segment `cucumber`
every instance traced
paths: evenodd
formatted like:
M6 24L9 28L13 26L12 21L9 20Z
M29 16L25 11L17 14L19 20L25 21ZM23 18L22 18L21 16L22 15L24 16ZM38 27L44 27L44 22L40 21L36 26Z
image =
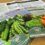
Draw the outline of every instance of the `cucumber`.
M18 30L19 26L17 25L20 25L18 21L15 21L12 26L12 28L19 34L23 32L19 29Z
M12 35L15 35L15 31L12 27L10 30L10 33L12 33Z
M27 31L23 26L19 25L19 26L22 30L24 33L28 33L28 29Z
M9 38L9 40L12 36L12 31L10 31Z
M15 30L12 30L12 34L15 35Z
M4 31L3 31L1 35L1 39L6 40L8 35L9 29L7 25Z
M19 27L20 24L17 26L20 32L20 34L23 33L22 28Z
M23 21L19 21L20 25L24 25L26 23Z
M19 34L19 30L17 26L18 25L18 21L16 21L12 24L12 28Z
M9 37L9 39L13 37L16 33L14 29L11 27Z
M16 33L20 34L20 31L16 25L15 28Z
M15 20L10 18L9 19L7 22L7 23L9 26L10 27L13 23Z
M15 31L19 34L23 33L22 32L18 27L18 25L15 26Z
M5 20L1 22L0 23L0 34L4 31L7 21Z

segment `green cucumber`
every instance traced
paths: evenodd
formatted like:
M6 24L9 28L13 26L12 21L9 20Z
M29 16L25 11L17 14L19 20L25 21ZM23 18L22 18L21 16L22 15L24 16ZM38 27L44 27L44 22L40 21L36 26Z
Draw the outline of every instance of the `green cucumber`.
M20 34L20 31L16 25L15 28L16 33Z
M18 26L18 21L16 21L12 24L12 28L19 34L20 31L19 30L17 26Z
M20 24L17 26L21 34L22 32L23 34L22 28L19 27Z
M26 23L23 21L19 21L20 25L24 25Z
M28 33L28 29L27 31L23 26L19 25L19 26L22 30L23 31L26 33Z
M18 21L15 21L12 26L12 28L19 34L23 32L19 29L18 30L19 25L18 27L19 23Z
M15 31L12 27L10 30L10 34L11 32L14 36L15 35Z
M10 31L9 38L11 38L16 34L15 30L11 27Z
M7 25L4 31L3 31L1 35L1 39L6 40L8 35L9 29Z

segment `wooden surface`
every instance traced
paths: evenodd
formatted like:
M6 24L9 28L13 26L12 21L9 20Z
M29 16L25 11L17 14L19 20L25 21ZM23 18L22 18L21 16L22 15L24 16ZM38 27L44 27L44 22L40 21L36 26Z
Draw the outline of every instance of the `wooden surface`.
M13 1L11 0L0 0L1 3Z
M22 0L4 0L0 0L0 3L11 2L11 1L22 2ZM26 0L23 0L24 1Z
M36 38L31 42L32 43L28 45L45 45L45 37L43 38Z

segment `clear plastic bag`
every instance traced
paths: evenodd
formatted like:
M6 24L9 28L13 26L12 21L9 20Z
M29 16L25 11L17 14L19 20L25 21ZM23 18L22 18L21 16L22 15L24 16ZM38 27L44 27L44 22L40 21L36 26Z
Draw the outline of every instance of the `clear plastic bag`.
M29 37L39 37L40 36L40 34L42 34L41 36L45 36L45 32L40 30L41 28L38 28L38 27L33 27L34 31L35 31L35 29L38 29L38 32L33 32L33 30L31 28L29 32L29 36L27 37L24 34L22 34L18 36L16 35L17 36L11 39L11 45L27 45L29 39ZM33 14L37 16L37 15L41 15L44 14L45 10L43 10L43 11L41 10L41 11L39 10L38 11L35 11L35 10L34 11L29 11L24 9L24 10L14 10L4 14L3 14L0 16L0 21L3 21L3 20L8 20L9 18L13 18L14 16L18 14L21 14L21 15L26 15L26 14ZM39 13L37 12L40 11ZM35 14L35 12L37 13ZM16 39L18 39L18 41ZM42 32L42 33L39 32ZM32 36L32 35L34 35ZM37 35L39 35L37 36ZM32 13L33 12L33 13ZM42 13L41 13L42 12ZM37 14L37 15L36 14ZM2 16L2 17L1 17ZM4 17L3 17L4 16ZM35 28L35 29L34 29ZM36 30L37 31L37 30ZM39 31L40 30L40 31ZM43 34L44 34L44 35Z

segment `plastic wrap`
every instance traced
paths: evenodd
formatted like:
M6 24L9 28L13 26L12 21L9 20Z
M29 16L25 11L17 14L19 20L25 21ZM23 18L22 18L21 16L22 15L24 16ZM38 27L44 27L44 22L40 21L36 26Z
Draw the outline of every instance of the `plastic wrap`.
M45 36L45 28L39 27L38 26L37 27L32 27L29 29L29 36L27 36L25 34L17 35L11 39L9 42L11 42L8 44L8 42L5 42L5 41L4 42L2 40L0 40L0 43L1 45L28 45L28 42L30 38L32 38L32 37L40 37L40 36ZM45 15L45 9L44 8L41 8L41 9L39 8L35 10L35 7L34 10L33 9L30 10L30 9L28 10L28 9L21 9L21 10L12 10L7 12L0 15L0 23L1 21L8 20L9 18L13 18L14 16L18 14L21 14L21 15L32 14L32 15L35 15L35 16L42 15L44 14ZM3 44L3 43L5 43ZM42 6L41 6L42 7ZM40 9L40 10L39 10Z

